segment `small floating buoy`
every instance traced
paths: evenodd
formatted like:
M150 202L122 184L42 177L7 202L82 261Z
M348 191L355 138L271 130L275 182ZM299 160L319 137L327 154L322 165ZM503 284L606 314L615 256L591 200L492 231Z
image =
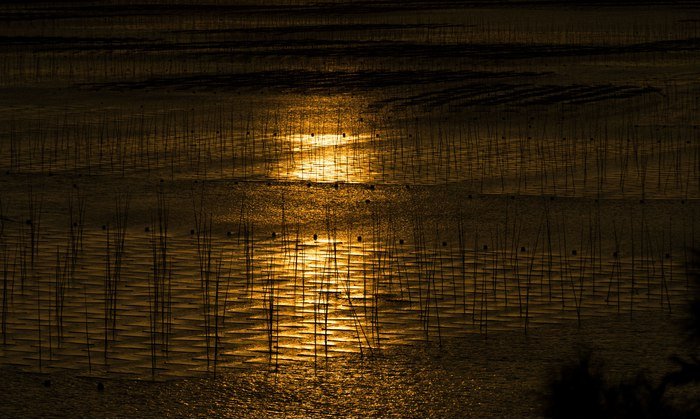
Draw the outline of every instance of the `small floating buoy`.
M357 236L357 241L360 242L362 241L362 236Z
M483 246L483 250L488 250L488 245L484 244Z
M191 235L194 235L195 234L195 230L193 229L191 229L190 232Z
M104 384L102 382L98 382L97 385L97 390L101 392L104 391Z
M150 226L149 228L148 226L144 228L145 233L146 232L149 232L150 230Z
M404 239L400 239L399 242L399 244L403 245L404 243Z
M571 254L575 256L576 254L577 256L577 250L573 249L575 250L572 250Z
M273 239L276 238L276 232L272 232L271 236Z
M233 231L228 231L227 234L228 237L231 237L233 233L231 232Z
M313 236L313 240L316 241L318 237L317 234L314 234Z
M442 244L443 247L446 247L447 246L447 242L445 241L443 241Z
M521 252L526 252L526 247L524 246L521 247Z
M371 202L368 198L367 200L366 198L365 203L369 204Z

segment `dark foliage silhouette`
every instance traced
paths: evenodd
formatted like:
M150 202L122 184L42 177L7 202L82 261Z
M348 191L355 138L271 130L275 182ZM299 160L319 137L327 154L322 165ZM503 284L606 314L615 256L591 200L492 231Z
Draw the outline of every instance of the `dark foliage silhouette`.
M694 261L687 269L689 288L693 293L684 323L689 349L687 358L675 354L671 359L675 367L655 382L640 372L634 379L622 382L611 382L606 378L603 363L595 360L591 352L581 352L577 360L562 367L558 375L548 383L548 396L545 402L545 416L554 419L585 419L589 418L630 419L687 419L700 417L700 358L697 353L700 346L700 252L695 251Z

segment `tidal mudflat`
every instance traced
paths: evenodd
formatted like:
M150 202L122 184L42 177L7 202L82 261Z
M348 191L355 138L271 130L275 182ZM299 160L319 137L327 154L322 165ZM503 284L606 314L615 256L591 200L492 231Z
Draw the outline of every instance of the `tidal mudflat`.
M613 375L633 376L643 367L655 374L669 365L668 355L685 352L678 325L694 286L684 273L700 243L700 86L697 78L700 12L692 3L607 5L557 2L231 2L212 4L121 4L8 5L0 7L0 272L2 304L2 412L5 416L196 417L540 417L546 380L582 345L606 356Z

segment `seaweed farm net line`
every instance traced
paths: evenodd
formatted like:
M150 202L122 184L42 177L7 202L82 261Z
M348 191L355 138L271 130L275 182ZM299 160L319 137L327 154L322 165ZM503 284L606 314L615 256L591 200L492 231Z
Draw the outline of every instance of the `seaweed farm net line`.
M700 149L697 129L639 127L622 135L587 136L582 133L569 137L539 136L527 130L496 134L495 127L468 124L432 131L390 128L379 130L368 125L314 132L312 128L302 131L264 125L257 128L237 129L224 120L193 129L196 124L186 116L175 124L172 114L155 118L131 117L125 120L103 121L93 123L74 121L51 128L12 126L0 143L0 165L6 173L54 175L59 174L128 177L134 176L170 179L251 180L298 182L431 185L461 182L478 193L510 193L573 196L618 196L640 198L697 198L700 193Z
M200 232L171 231L166 250L158 244L164 236L150 231L123 229L124 241L119 249L117 231L84 231L75 251L54 241L61 233L47 229L36 253L28 249L27 230L6 235L1 248L3 264L2 362L33 370L69 369L84 372L168 377L190 375L218 369L256 365L280 368L294 362L315 362L347 354L367 355L420 342L438 343L469 334L509 330L530 331L547 324L611 315L632 316L642 310L674 311L686 301L688 290L683 257L655 243L605 256L594 245L570 251L559 240L553 247L543 236L525 246L487 246L468 236L456 244L429 238L418 223L412 238L399 240L374 230L358 237L357 232L332 232L314 238L289 230L273 237L256 235L252 228L233 234L220 234L206 228Z

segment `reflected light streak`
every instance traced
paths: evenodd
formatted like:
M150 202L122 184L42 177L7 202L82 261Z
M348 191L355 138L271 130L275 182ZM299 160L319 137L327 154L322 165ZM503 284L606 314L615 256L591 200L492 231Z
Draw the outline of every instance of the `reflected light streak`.
M274 352L266 354L272 358L319 358L332 357L342 353L371 352L378 344L372 340L377 319L373 318L375 299L373 293L377 272L368 265L373 249L369 243L353 243L349 245L339 240L319 237L314 240L305 241L287 240L282 248L270 249L271 253L262 258L269 259L256 274L262 280L253 292L260 305L262 317L274 320L277 324L268 324L267 337L258 341L273 340ZM256 350L259 354L267 350L261 346Z
M286 167L280 167L279 173L286 173L290 179L324 183L336 182L359 183L372 181L372 176L368 168L369 155L367 153L366 143L371 137L365 134L322 134L291 135L287 137L288 146L292 154L289 162L278 162Z

